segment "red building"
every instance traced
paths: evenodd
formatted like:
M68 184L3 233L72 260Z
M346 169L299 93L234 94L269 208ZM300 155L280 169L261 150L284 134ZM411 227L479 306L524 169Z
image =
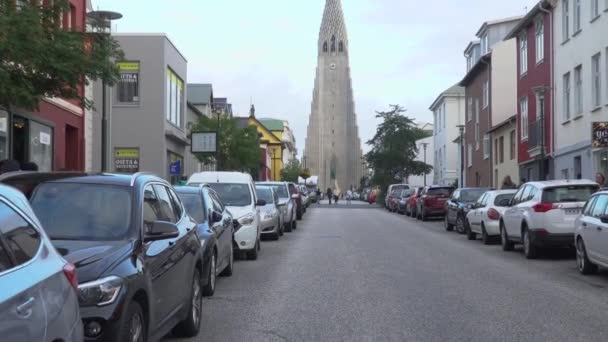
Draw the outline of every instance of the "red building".
M553 111L552 70L553 66L552 41L553 13L549 1L543 0L538 3L518 24L509 34L506 39L517 38L518 91L518 120L519 124L517 130L518 152L518 162L520 170L520 177L527 181L553 179L553 162L551 156L553 152Z
M30 162L36 163L41 171L62 170L84 170L84 108L78 100L46 99L41 101L37 111L29 111L17 108L10 113L0 110L0 160L9 159L15 159L21 163ZM86 0L70 0L70 10L64 14L61 25L67 29L84 30L86 17ZM80 87L80 92L84 95L84 83Z

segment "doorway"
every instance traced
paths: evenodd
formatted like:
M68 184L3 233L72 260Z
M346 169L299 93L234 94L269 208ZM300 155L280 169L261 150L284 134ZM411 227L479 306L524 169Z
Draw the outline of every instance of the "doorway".
M12 147L13 153L12 158L22 164L29 161L28 149L29 135L29 127L28 120L14 115L13 120L12 128L13 148Z
M66 125L65 138L65 169L72 171L79 170L79 166L78 139L78 129L70 125Z

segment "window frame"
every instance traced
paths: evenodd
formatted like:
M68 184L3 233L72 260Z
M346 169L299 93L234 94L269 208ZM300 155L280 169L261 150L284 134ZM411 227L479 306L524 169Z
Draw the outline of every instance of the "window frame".
M574 112L575 116L582 115L583 111L583 74L582 76L583 71L582 64L581 64L574 68L574 107Z
M491 157L491 139L490 134L487 134L487 133L483 135L483 141L482 139L483 147L483 155L485 161Z
M483 91L482 89L483 94L482 105L482 109L486 109L489 105L489 80L485 80L482 85Z
M565 42L569 40L570 36L570 8L569 3L570 5L570 0L562 0L562 41Z
M516 158L517 140L517 134L516 130L512 130L509 132L510 146L510 160L514 160Z
M519 48L520 64L519 66L520 70L520 76L523 76L527 74L528 68L528 41L527 36L525 31L519 38L520 50Z
M520 99L520 112L521 116L520 125L520 136L522 141L526 141L528 139L529 111L528 113L529 108L528 97L526 96Z
M467 167L470 168L472 167L472 152L473 147L472 144L467 144Z
M536 59L536 64L541 64L544 60L544 17L540 17L535 24L535 39L536 53L535 51Z
M600 107L602 102L602 79L601 70L602 72L601 63L601 52L598 53L592 56L591 63L591 71L592 93L592 102L593 108Z
M479 99L475 99L475 114L474 112L475 118L475 143L476 143L475 147L476 151L479 150L480 146L480 141L481 137L480 130L480 114Z
M120 63L137 63L137 70L119 70L119 79L114 86L115 90L115 99L114 103L118 106L122 106L139 107L141 104L141 61L137 60L127 60L117 63L117 66ZM120 95L121 91L122 77L123 74L136 74L136 84L135 91L136 89L137 100L127 101L122 101Z
M36 251L30 259L22 263L19 263L7 243L4 231L0 230L0 244L3 248L3 251L11 263L10 267L3 271L0 269L0 276L7 273L13 272L22 268L26 267L36 261L39 257L45 244L41 229L19 208L11 202L0 196L0 206L5 205L7 209L11 210L14 215L16 215L25 222L38 234L39 243Z
M466 112L467 118L467 122L468 122L472 121L473 117L473 97L468 97L467 102L468 100L467 107L468 107Z
M168 122L179 129L183 129L182 125L184 120L184 90L185 84L183 80L168 64L166 67L166 99L165 97L166 105L165 107L166 113L165 117Z
M582 23L581 4L581 0L574 0L573 14L574 16L573 20L574 26L573 24L575 34L582 30Z
M590 12L591 20L591 21L595 21L593 20L600 16L600 11L599 0L591 0L591 4L590 8L591 14Z
M500 164L504 163L504 155L505 157L504 150L504 137L505 136L501 135L498 140L499 148L498 146L499 154L499 162Z
M572 108L571 99L572 88L571 83L571 72L569 71L563 75L562 79L563 85L563 96L562 94L563 100L563 120L565 121L570 120L571 116L571 106Z

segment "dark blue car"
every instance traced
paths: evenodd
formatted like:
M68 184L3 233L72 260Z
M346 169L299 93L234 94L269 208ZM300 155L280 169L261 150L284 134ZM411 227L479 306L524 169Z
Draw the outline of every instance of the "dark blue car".
M204 277L203 282L203 294L207 296L213 296L215 289L216 275L231 276L233 271L233 237L234 229L232 216L226 209L216 192L208 186L203 185L201 186L190 186L174 187L177 193L184 205L188 214L197 222L197 230L203 250L204 267L203 272Z

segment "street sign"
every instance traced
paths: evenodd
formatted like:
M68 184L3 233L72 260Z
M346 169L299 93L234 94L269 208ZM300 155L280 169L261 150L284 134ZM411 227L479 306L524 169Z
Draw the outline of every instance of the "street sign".
M181 162L182 161L178 160L169 165L170 167L170 171L169 169L170 176L177 176L181 175Z
M217 153L217 132L213 131L207 132L191 132L191 153Z
M608 147L608 122L592 122L592 148L603 148Z
M139 172L139 148L115 148L114 153L114 167L116 172L121 173L134 173Z

